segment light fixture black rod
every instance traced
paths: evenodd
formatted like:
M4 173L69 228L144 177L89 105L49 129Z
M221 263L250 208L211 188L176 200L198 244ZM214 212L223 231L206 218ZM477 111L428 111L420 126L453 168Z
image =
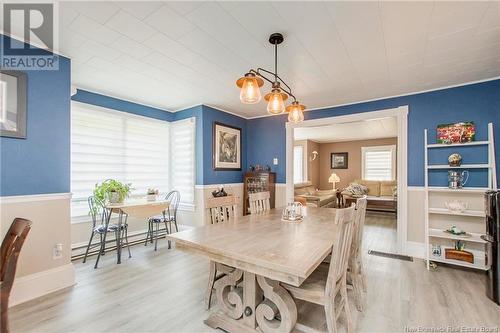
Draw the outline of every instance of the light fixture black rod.
M278 57L277 54L278 44L276 40L275 43L275 82L277 82L278 76L277 64L278 60L277 61Z

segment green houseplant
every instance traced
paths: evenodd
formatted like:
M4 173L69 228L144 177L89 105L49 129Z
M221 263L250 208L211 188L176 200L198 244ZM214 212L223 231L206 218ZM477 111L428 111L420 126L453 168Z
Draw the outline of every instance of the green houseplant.
M105 203L119 203L123 202L125 198L129 196L131 189L131 184L126 184L113 179L109 179L104 181L100 184L96 183L93 193L94 197L100 202ZM92 207L92 210L98 211L98 207Z

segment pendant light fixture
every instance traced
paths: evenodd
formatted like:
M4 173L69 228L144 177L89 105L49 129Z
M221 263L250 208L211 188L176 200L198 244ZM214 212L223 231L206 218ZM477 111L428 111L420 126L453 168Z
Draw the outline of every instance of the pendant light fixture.
M303 112L306 107L297 101L290 88L278 75L278 60L277 53L278 45L282 43L284 39L283 35L279 33L274 33L269 36L269 41L275 48L275 67L273 72L260 68L256 70L252 69L242 77L237 80L236 84L240 89L240 99L243 104L253 104L258 103L261 99L260 87L264 85L264 80L272 84L271 91L263 97L267 102L267 111L271 114L282 114L285 110L289 113L288 120L296 123L304 120ZM292 104L285 108L285 102L290 95L293 99Z

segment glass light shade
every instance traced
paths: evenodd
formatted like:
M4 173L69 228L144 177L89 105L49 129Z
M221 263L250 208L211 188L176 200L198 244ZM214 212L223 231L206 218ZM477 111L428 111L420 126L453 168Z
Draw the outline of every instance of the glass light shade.
M303 111L306 107L302 105L298 103L300 102L294 101L291 105L286 108L286 110L289 114L288 117L288 121L295 123L301 122L304 120L304 116Z
M258 103L261 99L261 94L258 82L257 81L256 77L245 77L245 78L242 85L240 93L240 101L245 104L253 104Z
M284 102L283 95L279 89L273 89L269 96L268 100L267 111L272 114L280 114L284 112L285 108Z

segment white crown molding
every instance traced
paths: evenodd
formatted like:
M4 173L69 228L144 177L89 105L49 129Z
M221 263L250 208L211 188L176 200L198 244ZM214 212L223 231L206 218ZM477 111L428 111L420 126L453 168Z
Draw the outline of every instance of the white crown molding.
M306 109L305 112L317 110L321 110L365 103L379 101L388 99L401 97L437 91L482 83L500 79L500 76L489 78L473 81L431 89L406 93L404 94L387 96L366 100L357 101L341 104L337 104ZM122 97L110 95L111 94L96 91L91 88L83 87L78 87L78 89L101 95L110 97L124 101L141 105L153 108L173 114L188 109L199 106L206 106L247 120L284 115L285 113L274 115L268 114L250 117L231 111L210 105L211 104L200 103L176 109L171 110L137 101L129 100Z
M72 195L71 193L52 193L48 194L39 194L29 195L7 196L0 196L0 204L11 204L16 203L33 202L55 200L71 199Z
M251 119L247 117L236 113L231 111L220 108L207 104L200 104L206 106L219 111L230 114L237 117L244 119Z
M58 267L17 278L14 282L9 302L9 307L17 305L48 294L53 292L76 285L75 272L72 262Z
M420 94L437 91L454 88L476 84L481 83L492 81L500 79L500 75L495 77L489 78L452 85L425 90L406 93L398 95L394 95L377 98L346 103L327 106L318 107L314 108L306 109L305 112L317 110L321 110L346 106L359 104L377 101L389 99ZM275 115L268 114L264 115L245 118L248 119L253 119L269 117L283 115L283 114Z
M108 97L127 102L144 106L156 109L159 111L162 111L167 112L172 114L175 112L162 107L143 103L144 102L135 101L107 93L101 92L96 91L91 88L80 86L74 85L72 82L72 86L76 87L77 90L81 90L106 97ZM90 103L80 102L83 103L88 104Z

